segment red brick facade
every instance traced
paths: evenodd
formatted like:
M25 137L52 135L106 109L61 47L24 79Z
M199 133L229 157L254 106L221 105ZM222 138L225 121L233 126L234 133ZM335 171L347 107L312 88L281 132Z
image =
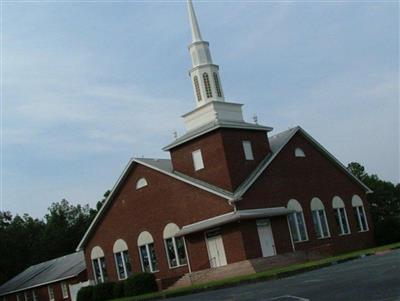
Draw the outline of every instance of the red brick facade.
M234 191L238 187L266 156L270 151L269 143L265 131L244 130L232 129L219 129L214 131L176 147L170 150L172 162L175 170L230 191ZM205 168L196 172L193 167L192 152L199 149L202 151ZM254 159L250 161L245 160L242 143L242 141L251 141Z
M49 287L53 288L54 294L54 301L71 301L70 291L68 293L68 297L64 298L62 292L61 284L65 283L69 289L69 286L77 283L86 281L87 279L86 270L76 277L71 278L56 282L40 286L30 289L11 294L0 297L5 299L0 299L2 301L26 301L24 300L34 301L33 296L33 291L35 292L37 297L37 301L50 301L49 294ZM25 299L25 292L27 297L29 299ZM19 295L19 299L17 299L17 295Z
M296 199L302 206L309 238L306 242L292 243L286 215L270 218L271 226L277 255L300 250L323 250L332 253L337 253L373 245L373 231L364 189L339 167L324 155L301 134L297 133L235 205L237 210L277 207L286 207L289 199ZM142 271L137 241L141 231L148 231L152 235L159 269L155 275L162 287L168 286L186 273L210 268L209 258L204 230L184 236L189 264L175 268L169 268L163 236L163 230L168 223L174 223L180 227L234 211L234 205L223 198L151 168L137 163L129 172L122 185L113 198L109 207L93 230L84 246L89 278L93 280L93 271L91 261L91 250L96 246L100 246L104 252L109 280L114 281L118 279L113 251L113 245L117 239L123 239L127 244L133 272ZM265 132L233 129L220 129L176 147L171 152L172 162L175 170L232 192L239 186L270 152L270 146ZM244 260L261 257L262 253L255 219L234 222L220 226L226 258L228 264ZM316 239L309 203L314 196L320 198L324 204L331 237L324 239ZM340 236L334 218L332 206L332 198L337 195L344 200L350 227L352 234ZM362 233L357 232L351 202L352 195L358 195L362 198L367 216L370 230ZM205 167L202 171L194 172L191 152L201 148ZM242 145L243 140L251 140L255 161L245 161ZM146 178L148 186L135 190L136 181L142 177ZM293 155L295 147L301 147L307 156L301 159Z

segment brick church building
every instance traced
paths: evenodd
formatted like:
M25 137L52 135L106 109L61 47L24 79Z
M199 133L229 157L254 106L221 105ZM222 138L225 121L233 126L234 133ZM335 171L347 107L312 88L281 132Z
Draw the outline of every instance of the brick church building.
M189 73L194 91L196 108L183 116L187 132L162 149L170 153L170 159L135 158L130 161L113 188L111 193L79 244L78 250L84 250L89 278L97 282L121 280L136 272L143 271L153 272L161 287L165 288L187 275L194 275L200 271L218 270L225 266L236 266L240 263L254 263L273 258L294 258L303 254L334 254L372 246L374 242L371 220L366 194L372 192L345 168L336 158L299 126L269 137L270 127L244 121L242 111L242 104L225 101L218 67L212 60L208 43L202 39L192 2L188 0L188 7L192 38L189 50L193 66Z

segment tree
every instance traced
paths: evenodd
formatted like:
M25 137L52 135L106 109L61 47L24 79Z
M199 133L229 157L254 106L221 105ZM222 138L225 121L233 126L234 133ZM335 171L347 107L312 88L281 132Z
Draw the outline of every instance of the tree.
M369 193L367 198L370 206L370 210L375 228L375 233L377 244L383 244L400 241L400 184L395 185L390 182L381 180L378 176L374 174L370 175L365 172L365 168L360 164L356 162L351 162L347 168L368 187L374 192L370 194Z

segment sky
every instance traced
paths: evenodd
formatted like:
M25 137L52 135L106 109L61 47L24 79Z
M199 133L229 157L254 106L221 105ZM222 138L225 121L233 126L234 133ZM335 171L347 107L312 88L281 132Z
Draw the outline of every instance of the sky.
M185 1L128 1L10 1L2 2L2 83L1 87L2 131L2 209L17 214L27 213L35 217L43 217L51 203L65 198L73 204L95 204L114 184L131 157L169 157L161 148L173 140L173 130L182 135L185 131L181 115L195 108L194 96L188 74L191 64L187 46L191 40ZM244 118L250 122L255 113L260 123L274 128L272 134L300 125L345 164L356 161L365 166L367 172L376 174L382 179L399 183L399 3L395 1L225 1L194 1L203 38L209 42L214 62L220 66L221 81L227 101L244 103Z

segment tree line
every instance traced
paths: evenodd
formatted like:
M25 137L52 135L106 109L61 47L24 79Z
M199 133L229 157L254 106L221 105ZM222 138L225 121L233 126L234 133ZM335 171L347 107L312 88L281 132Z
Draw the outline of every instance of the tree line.
M5 282L31 265L72 253L75 249L96 214L111 191L107 191L102 200L98 202L96 208L91 208L87 205L73 205L64 199L62 201L51 204L43 219L34 218L27 214L14 216L9 212L0 212L0 284ZM377 244L385 244L400 241L400 184L396 185L390 182L381 180L376 174L369 175L363 166L353 161L347 167L351 172L371 189L373 193L367 195L374 226Z

